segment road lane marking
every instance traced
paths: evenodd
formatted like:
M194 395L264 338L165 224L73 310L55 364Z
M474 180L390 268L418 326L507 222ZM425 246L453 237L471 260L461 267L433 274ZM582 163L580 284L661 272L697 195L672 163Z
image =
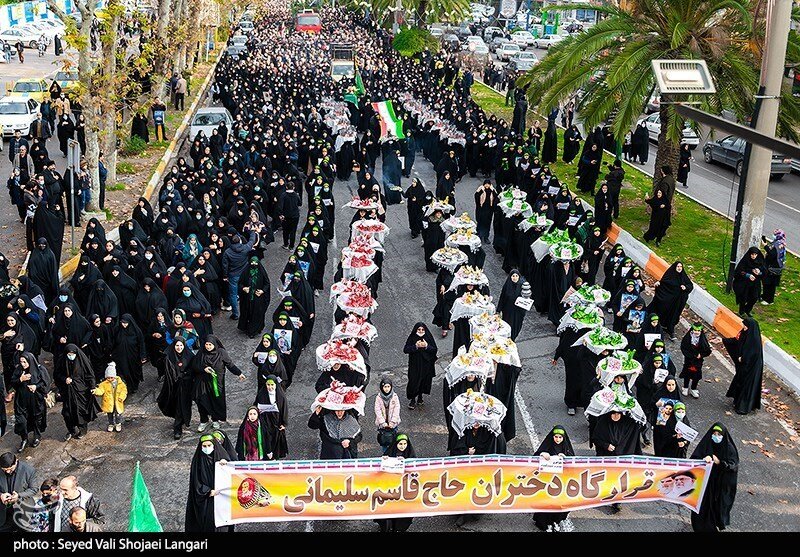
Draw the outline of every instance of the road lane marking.
M528 410L525 402L517 386L515 386L515 391L514 398L521 415L530 439L531 445L534 451L539 447L540 441L534 426L533 420Z

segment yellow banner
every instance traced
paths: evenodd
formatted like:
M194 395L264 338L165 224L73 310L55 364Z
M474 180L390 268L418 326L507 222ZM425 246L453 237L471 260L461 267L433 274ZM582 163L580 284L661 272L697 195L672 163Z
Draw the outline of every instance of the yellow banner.
M543 511L567 511L620 503L661 500L678 504L694 510L699 509L711 465L703 461L632 456L628 457L565 457L563 463L540 461L539 457L503 455L408 459L400 464L378 458L334 461L233 462L217 466L215 478L215 518L217 526L249 522L366 519L476 513L515 513Z

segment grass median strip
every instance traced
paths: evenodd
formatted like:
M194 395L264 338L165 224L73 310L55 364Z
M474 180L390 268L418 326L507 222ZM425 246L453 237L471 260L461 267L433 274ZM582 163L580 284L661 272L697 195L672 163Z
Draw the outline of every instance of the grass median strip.
M725 293L725 276L727 272L733 223L699 204L681 195L675 195L676 212L666 237L654 251L669 263L679 259L683 261L690 277L734 312L738 311L734 295ZM774 305L768 306L756 305L752 313L760 324L763 333L795 358L800 352L800 260L789 253ZM620 199L620 218L615 222L639 240L650 221L645 209L644 194L652 190L652 179L633 165L623 163L626 176ZM505 106L505 97L479 82L472 86L472 98L486 111L511 121L514 107ZM592 205L594 201L590 195L575 191L577 162L570 165L563 163L560 158L550 166L554 173L576 193ZM563 145L563 130L558 129L559 154ZM529 125L537 116L530 110L528 115ZM612 157L605 152L603 163L612 162Z

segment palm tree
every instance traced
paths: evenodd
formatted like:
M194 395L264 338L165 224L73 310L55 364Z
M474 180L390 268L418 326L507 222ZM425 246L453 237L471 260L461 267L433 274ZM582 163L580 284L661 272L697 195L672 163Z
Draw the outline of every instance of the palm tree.
M424 26L425 22L448 21L454 23L460 23L470 13L470 0L400 0L400 4L405 12L416 14L418 26ZM382 15L389 11L394 11L398 3L398 0L370 0L371 5L374 12Z
M585 93L577 107L588 129L609 120L615 137L622 138L640 116L656 85L651 66L652 59L705 59L716 83L717 93L710 96L662 95L660 104L661 128L655 166L669 165L677 169L680 143L685 122L675 111L671 102L688 101L699 103L701 109L718 114L725 108L734 112L741 122L752 114L758 86L764 30L764 0L631 0L623 7L587 5L583 7L600 11L605 17L586 32L567 38L552 48L543 61L520 79L520 84L528 86L529 97L544 113L574 95L580 87ZM781 135L797 142L800 105L787 89L782 96L778 128ZM788 50L788 62L800 56L798 36L792 33ZM550 11L564 11L582 7L574 5L550 7Z

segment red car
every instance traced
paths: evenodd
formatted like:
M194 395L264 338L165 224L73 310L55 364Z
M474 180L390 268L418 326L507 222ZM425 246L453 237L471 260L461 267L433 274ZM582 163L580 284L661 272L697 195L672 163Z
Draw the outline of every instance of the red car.
M296 24L295 28L297 32L308 32L317 33L321 31L321 19L318 14L311 10L304 10L296 15Z

